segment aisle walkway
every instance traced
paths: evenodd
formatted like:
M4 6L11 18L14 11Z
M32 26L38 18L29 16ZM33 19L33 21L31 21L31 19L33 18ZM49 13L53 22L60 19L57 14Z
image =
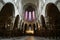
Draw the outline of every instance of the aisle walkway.
M5 39L1 38L0 39L1 40L60 40L60 38L55 39L57 38L48 38L40 37L28 36L22 36L22 37L10 38L3 38Z

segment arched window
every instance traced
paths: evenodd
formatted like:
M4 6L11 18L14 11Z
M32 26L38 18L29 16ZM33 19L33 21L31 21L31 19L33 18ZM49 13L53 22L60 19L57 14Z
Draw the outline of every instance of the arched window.
M36 16L35 18L35 11L31 8L29 8L25 11L24 16L24 20L31 21L35 20Z

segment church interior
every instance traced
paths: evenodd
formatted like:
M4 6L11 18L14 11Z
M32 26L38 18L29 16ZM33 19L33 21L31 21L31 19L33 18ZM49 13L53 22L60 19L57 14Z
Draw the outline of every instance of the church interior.
M26 36L26 35L31 36L47 37L54 37L52 38L56 37L60 37L60 0L0 0L0 37L8 37L6 38L11 37L13 37Z

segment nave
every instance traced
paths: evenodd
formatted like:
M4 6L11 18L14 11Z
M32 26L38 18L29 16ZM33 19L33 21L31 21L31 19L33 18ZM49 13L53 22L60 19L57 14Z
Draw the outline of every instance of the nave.
M47 20L45 23L45 18L42 14L41 17L41 24L40 21L37 19L31 18L31 16L28 16L30 14L32 14L33 16L34 12L33 14L31 13L33 10L36 10L32 7L31 6L31 5L28 6L26 10L30 13L27 15L27 17L28 15L27 19L23 18L24 19L20 20L20 16L18 14L15 18L14 14L15 16L15 12L14 5L11 3L6 3L3 7L1 11L0 12L0 37L8 37L6 38L11 37L16 37L30 35L28 36L33 36L46 37L54 37L52 38L56 37L60 37L60 29L59 31L60 27L60 12L55 4L51 3L48 3L46 7L46 20ZM28 40L29 37L27 37L27 40ZM30 9L28 9L29 7ZM31 9L32 9L33 9L32 11ZM52 8L52 9L51 10L51 8ZM29 17L29 18L28 19L28 17ZM32 39L31 38L31 40L32 40Z

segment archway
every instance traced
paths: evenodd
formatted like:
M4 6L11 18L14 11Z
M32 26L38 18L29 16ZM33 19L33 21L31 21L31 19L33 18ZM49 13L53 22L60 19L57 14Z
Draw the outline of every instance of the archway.
M60 23L59 19L60 21L60 14L58 9L56 5L52 3L48 3L46 7L46 11L45 9L46 13L45 13L48 20L49 27L50 26L55 26L59 24Z
M13 22L12 21L14 17L15 13L14 5L13 4L9 2L10 3L6 3L3 7L0 13L0 25L1 23L0 27L2 25L3 26L4 24L4 27L8 27L9 28L8 26L13 26Z
M17 15L15 19L14 26L13 30L14 29L17 28L18 29L19 24L18 26L19 22L19 15Z
M27 33L25 32L29 29L28 28L27 24L24 24L24 33Z
M9 2L10 3L7 3L3 6L1 11L0 14L0 30L1 28L0 32L4 35L2 36L6 35L6 38L8 36L12 36L10 34L10 30L12 30L13 24L13 20L15 13L14 5L13 4ZM3 33L3 31L4 31L4 32Z
M60 13L56 5L52 3L48 3L46 7L46 18L47 16L49 26L47 26L51 29L50 32L52 29L54 34L52 35L58 36L59 36L60 30L57 29L60 29ZM56 34L57 35L55 35L55 34Z
M42 28L43 26L46 30L47 28L45 23L45 19L43 15L41 15L41 20Z
M14 16L15 15L15 11L14 6L12 3L8 2L9 3L6 3L3 7L1 11L1 14L0 15L3 15L9 17L7 16L11 17L9 16Z

